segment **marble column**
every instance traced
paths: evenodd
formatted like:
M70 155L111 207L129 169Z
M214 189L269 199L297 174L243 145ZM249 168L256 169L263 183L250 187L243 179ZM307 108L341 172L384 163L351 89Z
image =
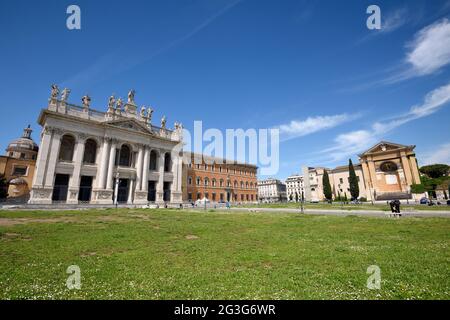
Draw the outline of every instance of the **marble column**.
M51 143L50 152L50 156L48 160L47 169L45 180L45 187L52 188L53 188L54 184L56 165L58 160L61 140L62 132L63 134L62 130L58 129L54 129Z
M148 191L148 174L149 168L150 152L150 148L146 147L145 148L144 157L143 168L143 172L141 186L141 190L144 191Z
M182 202L182 192L181 188L182 180L182 156L178 155L179 156L174 157L172 161L173 161L172 170L173 175L173 179L171 189L171 202L174 204L181 204Z
M52 137L52 130L47 126L45 126L42 132L41 141L36 162L36 167L33 179L33 183L29 201L30 204L49 204L52 202L51 197L53 191L53 187L46 188L44 187L47 167L48 160L51 147Z
M97 188L100 189L105 189L106 187L106 179L108 166L108 162L110 141L112 139L104 137L103 144L101 154L101 160L99 164L99 171L97 175Z
M155 203L159 205L164 204L163 195L164 189L164 165L165 151L160 150L160 156L158 162L158 166L159 176L158 183L156 189L156 199Z
M108 190L112 190L113 188L114 169L115 165L115 160L117 143L118 141L114 139L112 139L111 144L111 146L109 154L109 161L107 174L106 189Z
M135 189L134 204L141 204L146 205L148 202L147 197L148 199L147 188L148 174L149 150L144 146L140 146L138 154L136 170L136 180Z
M69 190L68 194L67 203L74 203L74 204L78 203L78 198L80 179L81 168L83 163L84 152L85 146L85 141L86 137L83 135L79 135L77 143L75 149L74 159L73 164L74 162L74 168L69 183Z
M52 136L51 130L47 126L43 129L41 141L36 162L36 168L33 180L33 187L42 187L44 184L46 167L49 154L50 147Z
M143 166L144 147L143 145L139 145L138 152L138 154L136 166L136 191L140 191L141 190L141 186Z
M128 199L127 203L129 204L133 204L133 195L134 191L133 189L134 185L134 181L135 180L131 179L129 181Z

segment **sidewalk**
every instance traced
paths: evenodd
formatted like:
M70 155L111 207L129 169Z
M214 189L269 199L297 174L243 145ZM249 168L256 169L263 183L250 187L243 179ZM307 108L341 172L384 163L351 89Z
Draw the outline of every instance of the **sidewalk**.
M374 216L383 217L388 216L392 213L390 211L368 210L346 210L332 209L328 210L322 209L304 209L304 213L314 215L314 214L321 215L351 215L370 216ZM285 208L247 208L233 207L229 210L235 211L248 212L273 212L290 213L294 213L301 214L301 209ZM415 211L402 211L402 217L443 217L450 218L450 211Z

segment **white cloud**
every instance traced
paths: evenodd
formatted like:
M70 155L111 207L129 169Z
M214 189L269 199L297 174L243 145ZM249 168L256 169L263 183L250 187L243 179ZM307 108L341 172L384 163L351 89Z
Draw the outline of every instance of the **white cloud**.
M445 105L450 102L450 83L430 92L426 95L422 104L413 106L410 109L410 111L402 115L392 118L390 121L383 123L378 122L374 123L372 127L374 134L381 135L386 133L402 125L414 120L424 117L428 116L436 112Z
M352 156L366 149L368 145L373 145L376 141L376 137L372 131L366 130L361 130L357 131L354 131L338 135L334 140L334 146L321 151L329 156L329 162L339 161L347 157Z
M320 131L333 128L344 123L356 119L361 115L357 114L352 115L346 114L339 114L337 115L323 116L309 117L304 120L292 120L290 123L277 126L280 131L280 135L283 135L282 140L286 140L311 134Z
M426 75L434 73L450 63L450 21L446 18L426 27L417 33L413 42L408 45L410 50L407 54L406 60L414 69L415 75Z
M421 165L440 164L450 164L450 143L446 143L437 147L432 151L425 153L420 162Z
M380 31L380 32L385 33L391 32L399 28L408 22L408 17L409 19L410 14L407 8L401 8L387 14L385 18L383 19L382 20L382 25Z
M436 112L442 107L450 102L450 83L432 91L426 95L422 104L411 107L407 113L393 118L385 123L377 122L373 123L370 129L350 132L341 134L334 139L334 146L324 150L320 153L326 154L330 157L330 161L337 161L356 154L363 151L373 144L380 140L384 135L396 128L411 121L419 119L430 115Z

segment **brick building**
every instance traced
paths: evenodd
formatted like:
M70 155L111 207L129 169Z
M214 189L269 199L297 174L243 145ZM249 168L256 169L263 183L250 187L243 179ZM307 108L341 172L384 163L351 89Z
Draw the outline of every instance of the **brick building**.
M257 201L257 166L254 165L205 156L197 154L185 152L184 157L191 160L189 164L183 164L183 183L182 188L184 201L195 201L205 198L212 202L225 202L227 201L236 203L243 202L253 202Z

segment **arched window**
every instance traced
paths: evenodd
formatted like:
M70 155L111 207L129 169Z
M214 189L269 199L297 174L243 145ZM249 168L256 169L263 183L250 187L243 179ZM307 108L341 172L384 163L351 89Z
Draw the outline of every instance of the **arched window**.
M204 185L207 186L209 185L209 180L210 179L206 178L204 180Z
M214 177L212 180L212 186L215 187L216 187L216 180Z
M97 145L96 141L92 139L88 139L85 143L84 155L83 160L84 163L93 164L95 164L96 160Z
M130 148L126 145L122 145L119 155L119 166L123 166L128 167L131 165L131 152Z
M246 183L246 189L250 188L249 187L249 183L247 181Z
M219 185L221 186L219 187L223 187L224 181L223 179L220 179Z
M188 179L188 185L192 185L192 177L189 176Z
M235 179L234 183L234 187L237 188L238 187L238 183Z
M244 187L244 183L242 180L240 183L241 188L243 189Z
M156 151L154 150L152 150L150 154L150 157L149 170L154 171L158 170L157 169L157 158L158 156Z
M196 185L198 185L199 186L201 182L201 178L199 177L197 177L196 180Z
M61 140L61 144L59 154L59 160L64 161L72 161L73 159L74 150L75 144L75 138L72 136L68 135L64 135Z
M171 157L170 153L166 153L164 157L164 171L166 172L170 172L171 170Z

